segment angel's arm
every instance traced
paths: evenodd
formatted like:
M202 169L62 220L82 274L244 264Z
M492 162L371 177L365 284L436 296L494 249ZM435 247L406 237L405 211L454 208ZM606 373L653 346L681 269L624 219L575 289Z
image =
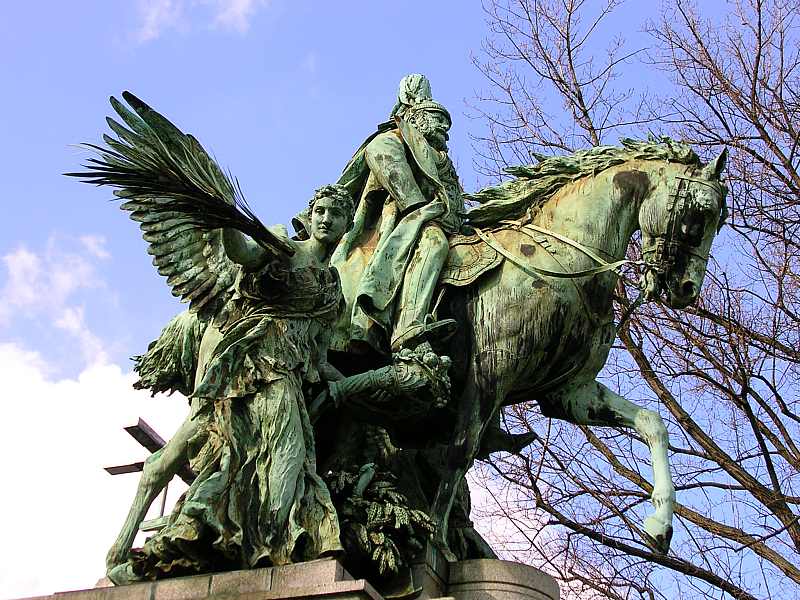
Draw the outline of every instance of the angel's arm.
M341 372L328 362L328 351L332 335L332 331L331 327L318 323L319 330L316 339L317 344L315 351L315 355L318 372L322 381L338 381L344 379L344 375Z
M230 228L223 229L223 243L226 255L234 262L240 265L247 271L255 271L262 267L270 258L270 254L261 246L237 230Z

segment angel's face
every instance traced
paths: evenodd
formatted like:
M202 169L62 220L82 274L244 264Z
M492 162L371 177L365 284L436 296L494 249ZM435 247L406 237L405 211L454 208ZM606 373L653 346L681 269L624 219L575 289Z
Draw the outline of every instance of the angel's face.
M339 206L335 199L326 197L321 197L314 204L311 211L311 236L320 243L327 245L332 245L338 243L348 228L349 222L349 214Z

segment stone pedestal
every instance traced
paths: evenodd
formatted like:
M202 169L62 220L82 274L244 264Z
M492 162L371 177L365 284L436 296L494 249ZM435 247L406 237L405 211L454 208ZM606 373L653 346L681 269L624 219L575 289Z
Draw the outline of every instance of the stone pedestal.
M56 593L52 596L36 599L45 600L281 600L285 599L332 600L384 600L367 581L354 579L345 571L339 562L332 558L317 560L295 565L220 573L216 574L176 578L121 586L102 587L86 590Z
M290 600L294 599L319 600L386 600L366 580L353 578L335 559L321 559L315 561L294 565L170 579L115 587L100 587L92 589L57 593L37 600ZM448 564L441 559L434 550L429 549L425 562L413 567L414 587L423 588L417 600L559 600L559 590L554 580L537 569L517 563L497 560L471 560Z
M480 559L456 562L449 565L448 594L458 600L559 600L560 594L558 585L554 579L538 569L520 563L498 560Z

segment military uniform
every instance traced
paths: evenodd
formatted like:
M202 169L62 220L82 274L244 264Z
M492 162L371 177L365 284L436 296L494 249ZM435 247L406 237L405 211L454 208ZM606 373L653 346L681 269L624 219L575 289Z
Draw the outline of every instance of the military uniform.
M375 240L374 252L358 284L350 320L350 339L366 342L378 351L386 352L389 339L396 350L411 330L424 324L439 274L448 254L447 234L459 231L462 223L464 208L461 188L453 164L446 152L434 149L420 132L400 115L394 121L384 124L362 145L348 165L338 183L347 187L358 203L353 229L343 239L332 258L331 265L342 267L357 244ZM379 224L379 229L370 238L370 230ZM347 277L347 268L341 268L343 278Z

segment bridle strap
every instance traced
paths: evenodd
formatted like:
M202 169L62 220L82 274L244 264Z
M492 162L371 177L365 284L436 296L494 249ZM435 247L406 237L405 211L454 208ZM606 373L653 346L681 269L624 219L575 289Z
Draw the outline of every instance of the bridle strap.
M578 242L560 234L541 227L530 224L523 225L513 221L502 221L511 229L521 231L532 237L532 231L551 236L579 250L597 263L597 267L573 272L553 271L525 264L516 256L506 249L494 236L491 232L485 232L479 228L473 227L479 238L496 251L531 276L542 276L566 279L589 277L611 271L619 273L621 267L627 264L643 265L643 261L634 261L627 259L611 262L606 261Z
M654 235L655 243L642 249L643 256L653 256L651 260L646 261L651 268L661 275L665 274L674 264L679 251L696 257L707 262L709 254L702 255L694 251L692 246L678 241L678 229L680 219L686 209L687 202L689 201L688 192L690 182L698 183L714 187L712 183L697 178L684 176L676 176L676 182L674 190L669 195L671 201L668 207L669 219L666 226L666 232L662 235Z
M585 246L574 240L568 237L558 233L536 225L532 223L523 224L518 221L502 221L502 223L518 227L532 237L531 231L541 233L555 238L573 247L589 257L599 264L606 264L606 261Z

